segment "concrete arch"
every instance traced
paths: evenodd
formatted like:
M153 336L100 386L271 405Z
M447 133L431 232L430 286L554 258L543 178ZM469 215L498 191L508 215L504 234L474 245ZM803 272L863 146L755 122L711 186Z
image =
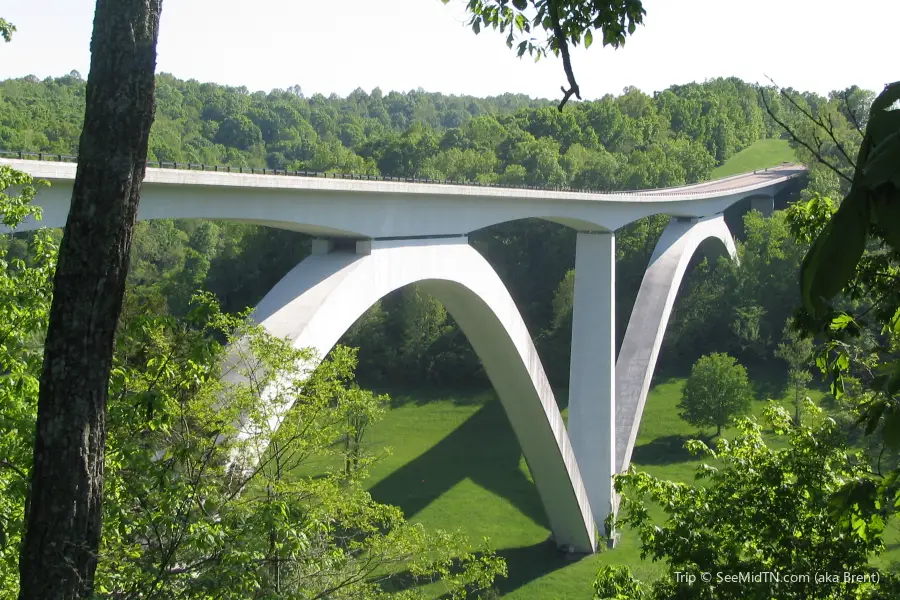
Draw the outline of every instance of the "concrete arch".
M642 281L615 366L616 412L615 422L616 468L619 472L625 471L629 466L643 411L668 321L681 283L691 258L702 242L711 238L720 240L732 258L737 258L734 241L722 214L699 220L673 218L663 233L655 249Z
M531 337L511 296L489 263L462 237L440 239L358 242L357 252L328 252L325 243L314 247L314 253L291 271L261 300L252 317L275 337L287 338L297 347L311 347L324 357L351 325L375 302L396 289L415 282L435 296L455 319L481 359L521 445L558 545L589 553L597 548L594 521L566 429Z

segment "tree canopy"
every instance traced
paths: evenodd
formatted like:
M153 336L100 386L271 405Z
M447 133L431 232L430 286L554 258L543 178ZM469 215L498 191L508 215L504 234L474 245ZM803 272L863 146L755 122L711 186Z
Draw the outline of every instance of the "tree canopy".
M721 429L750 410L751 389L745 368L736 362L734 358L720 352L700 357L692 369L682 393L682 399L678 406L682 410L681 417L691 425L716 427L716 435L721 434Z

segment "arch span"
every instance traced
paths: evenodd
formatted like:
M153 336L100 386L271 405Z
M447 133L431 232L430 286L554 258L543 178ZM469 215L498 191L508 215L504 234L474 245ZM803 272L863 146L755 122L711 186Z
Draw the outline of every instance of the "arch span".
M261 300L252 317L274 336L288 339L297 347L311 347L324 357L351 325L375 302L398 288L415 282L435 296L455 319L477 353L499 397L526 458L558 545L589 553L596 549L595 528L587 497L564 424L531 337L511 296L489 263L462 236L455 238L360 242L357 253L345 252L324 253L324 246L293 269Z
M616 409L615 437L616 441L616 468L621 473L628 468L657 360L669 318L681 283L691 258L702 242L711 238L720 240L731 257L737 259L735 243L721 213L720 214L706 219L671 219L656 246L642 281L618 356L615 369Z

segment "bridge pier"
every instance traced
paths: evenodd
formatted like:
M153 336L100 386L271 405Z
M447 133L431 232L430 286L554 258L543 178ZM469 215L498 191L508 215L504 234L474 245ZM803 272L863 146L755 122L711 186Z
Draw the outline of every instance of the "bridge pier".
M771 216L774 212L774 196L757 196L750 199L751 210L757 210L767 217Z
M605 530L604 521L613 509L614 498L612 480L615 470L615 258L615 234L611 232L581 232L577 234L568 415L568 430L571 443L586 490L597 527L609 537L613 534Z
M680 285L693 254L704 240L711 238L719 240L730 256L736 258L735 246L722 214L706 218L673 218L656 245L633 308L618 357L615 352L615 233L579 233L577 237L569 395L568 430L570 441L598 529L614 542L615 532L605 530L605 519L618 508L618 498L613 489L613 475L628 470L657 359L671 311Z

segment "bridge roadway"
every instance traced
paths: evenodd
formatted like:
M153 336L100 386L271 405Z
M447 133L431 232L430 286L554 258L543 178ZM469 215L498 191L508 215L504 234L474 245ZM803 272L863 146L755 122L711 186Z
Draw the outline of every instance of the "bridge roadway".
M148 168L143 185L139 219L176 218L226 219L267 225L322 236L369 239L447 235L463 235L489 225L531 217L555 221L582 231L613 231L637 219L654 214L668 214L675 217L703 217L716 214L742 199L756 195L771 196L770 189L805 173L805 168L795 165L784 165L770 169L679 188L615 193L603 193L431 183L280 175L263 175L191 170ZM60 227L65 221L77 164L69 162L0 159L1 163L51 182L51 188L42 192L43 226Z
M742 199L771 210L774 194L806 169L796 165L784 166L678 188L608 194L402 181L368 180L148 168L143 187L139 219L172 218L231 219L315 234L312 255L296 266L262 300L252 315L270 334L325 355L352 324L377 300L394 290L416 282L441 301L460 326L483 363L521 445L557 543L570 551L595 551L607 515L615 512L618 500L612 487L612 476L628 467L666 325L691 256L704 240L715 239L735 258L735 246L721 212ZM531 337L512 298L488 262L467 243L467 234L483 226L524 218L543 218L577 228L568 428L563 421ZM618 355L615 350L615 230L640 217L666 213L673 217L658 242L641 285ZM1 163L50 181L53 186L41 189L35 201L45 209L42 223L24 223L20 231L42 226L59 227L65 224L76 168L74 163L0 159ZM278 425L284 413L275 414L265 427L246 426L239 435L264 449L267 432ZM240 350L234 348L226 364L225 382L241 382ZM356 239L355 243L334 244L335 238Z

